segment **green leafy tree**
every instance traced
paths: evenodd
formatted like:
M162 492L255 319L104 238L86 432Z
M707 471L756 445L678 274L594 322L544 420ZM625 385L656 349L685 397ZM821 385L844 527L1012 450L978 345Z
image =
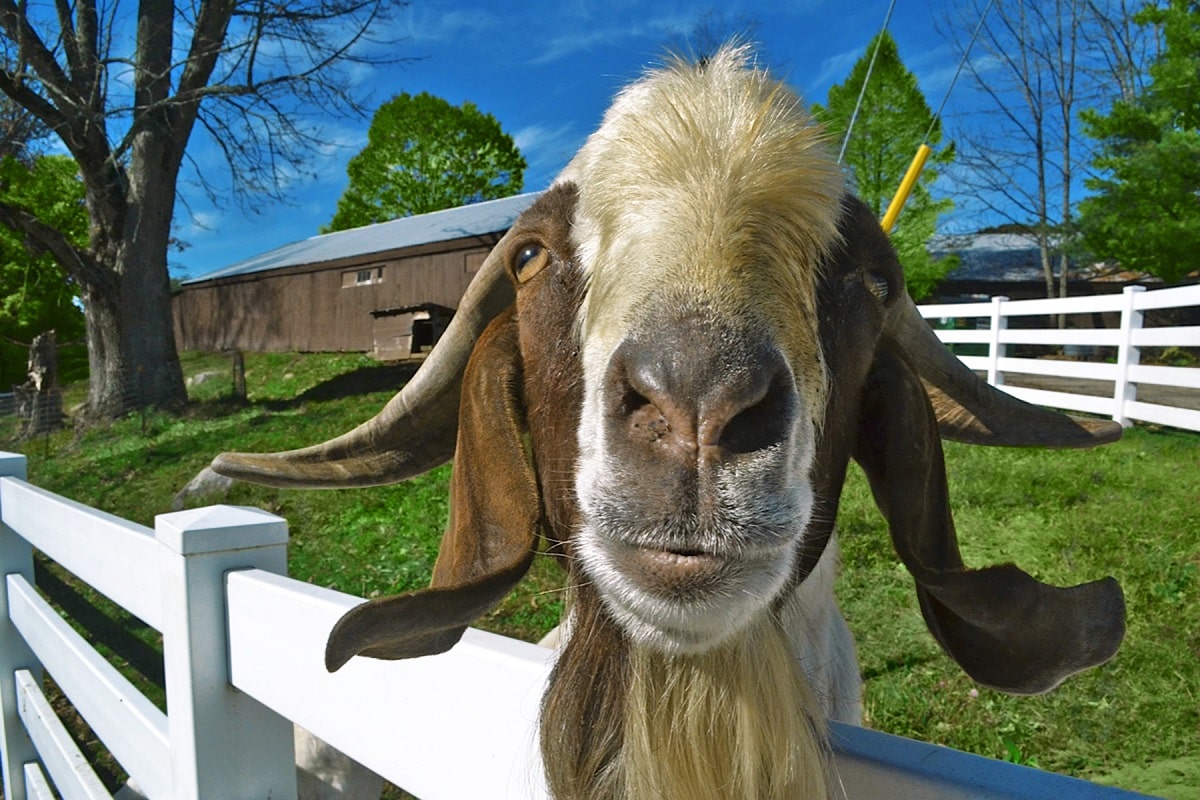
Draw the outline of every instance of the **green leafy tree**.
M909 292L916 300L927 296L943 276L956 265L954 259L933 260L925 246L935 232L939 216L954 207L950 198L935 199L931 191L940 167L954 161L953 146L936 150L942 138L940 121L936 121L912 73L902 64L895 41L885 30L870 43L863 57L856 63L844 83L831 87L826 106L814 105L814 113L834 137L836 144L843 141L863 86L874 51L879 47L857 118L844 148L843 163L848 169L856 193L879 217L883 216L920 144L927 143L934 149L891 235L903 267Z
M1086 247L1096 256L1117 261L1126 268L1148 272L1173 283L1200 266L1200 0L1171 0L1167 6L1149 6L1134 17L1139 24L1156 26L1161 32L1161 50L1148 70L1149 82L1137 98L1115 102L1107 114L1091 111L1083 114L1086 131L1102 143L1093 164L1100 174L1086 181L1087 187L1096 193L1079 203L1079 222Z
M458 107L425 92L413 97L403 92L378 108L369 129L367 146L348 162L349 187L339 200L334 218L321 232L330 232L512 195L521 192L525 162L514 142L491 114L483 113L470 101Z
M0 377L0 385L23 382L25 349L36 335L55 329L59 343L81 340L84 334L84 315L78 303L78 286L50 253L38 250L33 242L5 227L0 227L0 336L17 348L6 358ZM5 156L0 162L0 200L44 220L65 232L80 246L86 241L88 224L83 189L75 162L66 156L46 156L34 159L29 165L14 156Z

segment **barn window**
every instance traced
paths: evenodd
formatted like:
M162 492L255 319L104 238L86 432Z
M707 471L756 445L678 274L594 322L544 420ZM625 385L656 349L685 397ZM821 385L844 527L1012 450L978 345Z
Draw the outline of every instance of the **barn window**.
M383 282L383 267L375 267L366 269L350 270L342 273L342 280L341 285L344 288L377 284Z

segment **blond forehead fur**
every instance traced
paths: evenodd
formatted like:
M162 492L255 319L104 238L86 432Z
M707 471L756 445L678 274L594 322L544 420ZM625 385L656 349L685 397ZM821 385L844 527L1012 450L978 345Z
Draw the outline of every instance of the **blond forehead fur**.
M585 347L585 373L590 373L637 321L639 304L645 300L725 316L766 329L792 359L800 391L810 406L819 408L824 377L817 344L814 281L819 263L837 239L837 219L845 181L825 148L823 135L794 93L751 63L748 47L726 47L702 64L673 63L625 89L562 176L579 187L574 234L589 287L579 322Z

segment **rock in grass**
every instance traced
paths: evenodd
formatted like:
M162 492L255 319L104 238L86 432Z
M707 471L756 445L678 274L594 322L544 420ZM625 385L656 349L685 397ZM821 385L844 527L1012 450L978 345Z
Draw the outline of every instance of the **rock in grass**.
M178 511L183 509L186 500L193 497L202 498L227 491L233 484L233 479L218 474L206 466L182 489L173 497L171 507L173 511Z

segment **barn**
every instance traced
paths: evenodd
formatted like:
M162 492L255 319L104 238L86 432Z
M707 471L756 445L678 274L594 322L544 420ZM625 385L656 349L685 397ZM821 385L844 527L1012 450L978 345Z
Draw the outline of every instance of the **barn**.
M345 351L372 352L379 358L401 358L428 346L442 328L493 245L538 195L529 193L317 236L268 251L183 283L173 298L176 343L179 350L275 352L292 351L321 352Z
M179 350L275 352L368 352L381 359L402 358L427 350L445 327L468 284L494 244L538 195L530 193L313 237L269 251L184 283L173 299L176 340ZM934 256L958 255L961 265L938 286L934 301L951 302L1002 294L1015 298L1043 296L1045 289L1036 249L1028 238L1009 233L936 236L929 245ZM1107 275L1076 265L1080 272L1069 288L1072 295L1117 292L1131 277L1147 284L1145 276Z

